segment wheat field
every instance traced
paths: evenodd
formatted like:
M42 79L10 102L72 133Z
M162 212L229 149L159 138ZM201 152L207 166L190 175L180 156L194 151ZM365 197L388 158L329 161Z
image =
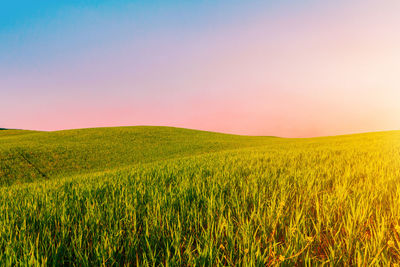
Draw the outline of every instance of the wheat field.
M88 129L54 132L42 132L11 130L0 131L0 262L4 265L40 266L45 265L106 266L247 265L256 266L351 265L356 266L395 265L400 259L400 131L302 139L239 136L165 127L125 127Z

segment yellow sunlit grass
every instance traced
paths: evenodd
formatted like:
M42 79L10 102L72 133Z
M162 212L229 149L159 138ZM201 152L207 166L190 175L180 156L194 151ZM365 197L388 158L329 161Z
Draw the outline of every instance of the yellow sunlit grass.
M141 128L82 130L65 133L44 133L35 144L34 134L22 135L12 142L0 143L3 155L17 151L23 152L33 165L48 177L35 179L19 174L13 183L13 165L1 161L1 172L7 169L8 179L0 191L0 261L6 264L57 264L73 262L79 265L111 265L115 264L148 265L238 265L242 264L291 266L295 264L362 265L389 265L400 261L400 132L388 132L306 139L287 139L264 137L243 137L177 129L148 127ZM67 165L52 163L58 170L46 168L46 158L67 158L71 158ZM90 157L85 151L91 146L98 147L102 154ZM77 171L73 166L85 166L91 166L84 172ZM29 159L29 152L42 152ZM68 143L71 139L80 142L73 146ZM86 150L79 150L79 145L85 146ZM118 162L126 163L119 169ZM113 166L107 170L101 166Z

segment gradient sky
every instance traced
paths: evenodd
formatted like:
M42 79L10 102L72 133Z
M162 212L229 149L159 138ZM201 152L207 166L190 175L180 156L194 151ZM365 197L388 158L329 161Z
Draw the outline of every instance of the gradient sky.
M308 1L240 1L236 0L200 1L110 1L103 0L91 1L73 0L41 1L2 1L0 5L0 127L49 130L106 126L141 125L165 125L240 134L302 137L400 129L400 0Z

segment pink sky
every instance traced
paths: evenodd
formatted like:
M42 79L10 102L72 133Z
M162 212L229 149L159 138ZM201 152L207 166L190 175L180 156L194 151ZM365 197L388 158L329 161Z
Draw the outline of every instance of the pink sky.
M173 20L177 8L170 8L159 21L138 23L128 14L115 9L78 10L72 9L56 15L52 22L41 20L18 30L0 32L0 52L0 115L0 127L46 130L108 126L147 125L164 125L240 134L302 137L400 129L400 15L400 2L394 1L338 1L330 4L310 1L296 6L259 7L227 10L228 15L215 16L218 12L211 7L188 21ZM211 10L214 15L206 18Z

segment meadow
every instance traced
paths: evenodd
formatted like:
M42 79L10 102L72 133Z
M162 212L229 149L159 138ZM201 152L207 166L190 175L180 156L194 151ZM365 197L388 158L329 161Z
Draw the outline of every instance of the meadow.
M48 132L10 130L0 131L0 262L4 265L68 265L85 266L102 265L161 266L226 265L280 266L307 265L351 265L356 266L395 265L400 259L400 131L302 139L238 136L167 127L120 127Z

